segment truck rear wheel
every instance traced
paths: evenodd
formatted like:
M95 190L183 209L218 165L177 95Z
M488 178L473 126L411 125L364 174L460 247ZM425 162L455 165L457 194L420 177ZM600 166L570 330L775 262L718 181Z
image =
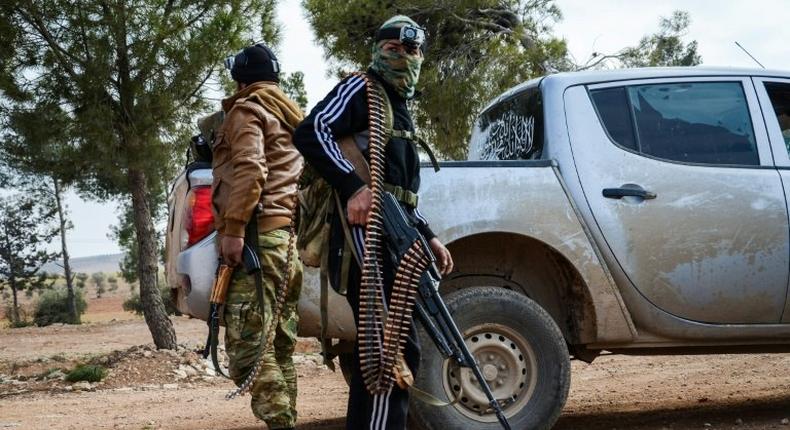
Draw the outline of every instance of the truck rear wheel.
M562 333L547 312L526 296L501 288L477 287L462 290L447 296L446 303L464 337L468 347L477 360L488 383L497 399L513 398L503 408L513 429L550 429L557 419L567 398L570 382L570 363L568 350ZM422 359L415 386L443 401L450 402L457 399L457 403L442 407L432 406L412 396L410 407L410 427L426 430L477 429L492 430L501 428L493 412L489 410L488 401L470 369L460 368L443 357L425 331L420 326L420 339L422 346Z

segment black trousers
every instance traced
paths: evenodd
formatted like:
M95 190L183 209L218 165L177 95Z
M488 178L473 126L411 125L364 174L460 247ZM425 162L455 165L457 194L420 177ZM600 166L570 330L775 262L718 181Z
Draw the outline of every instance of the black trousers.
M406 428L409 399L409 392L400 388L395 384L388 392L377 395L371 395L366 389L360 368L358 344L355 348L349 397L347 411L346 430L402 430ZM349 275L347 298L352 308L357 326L359 322L359 299L361 276L360 268L352 263ZM420 349L416 329L413 324L403 352L404 358L412 373L416 376L420 359ZM392 282L394 278L394 268L385 261L384 273L385 289L384 293L388 303L392 292ZM364 229L360 227L352 227L352 234L354 238L355 246L360 254L364 245Z

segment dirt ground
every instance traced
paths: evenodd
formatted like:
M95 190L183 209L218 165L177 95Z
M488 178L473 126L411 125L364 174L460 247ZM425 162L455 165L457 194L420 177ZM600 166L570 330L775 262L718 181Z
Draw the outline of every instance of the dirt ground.
M184 348L178 352L154 351L147 328L140 318L111 314L109 307L107 313L88 321L100 321L81 326L60 326L0 330L0 429L175 429L249 430L266 428L252 417L247 404L248 398L225 401L224 394L233 387L228 381L212 376L204 361L189 350L204 342L205 328L204 322L182 318L174 318L179 339ZM630 429L653 430L720 429L790 429L790 353L741 355L643 357L603 356L590 365L574 361L570 397L556 429ZM296 357L299 373L299 429L343 429L347 388L340 373L334 373L322 366L313 341L302 340ZM99 384L71 384L59 378L58 369L69 369L78 363L100 363L111 370L107 378Z

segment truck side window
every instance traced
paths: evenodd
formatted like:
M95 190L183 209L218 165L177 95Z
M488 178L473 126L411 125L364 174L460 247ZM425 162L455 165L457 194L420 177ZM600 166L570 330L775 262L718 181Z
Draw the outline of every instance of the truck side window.
M614 87L591 92L592 97L601 117L604 121L606 129L612 139L623 147L633 150L638 151L635 136L628 96L625 87Z
M744 91L739 82L710 82L705 83L672 83L630 86L590 91L591 95L605 127L616 143L626 148L651 156L668 160L700 164L760 165L753 128ZM631 119L624 119L626 110Z
M525 90L517 95L495 105L481 114L475 122L471 139L469 160L521 160L540 159L542 152L544 139L543 106L539 87L533 87Z
M775 113L789 154L790 154L790 84L782 83L765 83L765 87L771 102L774 112Z

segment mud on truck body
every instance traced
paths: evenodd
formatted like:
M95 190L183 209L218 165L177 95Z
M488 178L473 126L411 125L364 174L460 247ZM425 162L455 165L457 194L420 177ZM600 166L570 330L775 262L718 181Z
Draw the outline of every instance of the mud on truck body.
M441 290L497 398L511 398L504 409L514 429L551 428L562 410L570 384L570 357L589 362L603 351L624 354L720 353L790 350L790 303L787 292L790 275L790 234L787 205L790 176L790 156L774 109L790 106L790 73L740 69L679 68L572 73L552 75L524 83L499 96L479 115L470 141L469 161L443 163L439 173L423 169L419 206L437 234L453 253L457 269L442 281ZM498 423L470 372L444 360L428 338L422 335L423 354L416 385L443 400L458 402L441 408L415 400L409 413L415 429L497 429ZM181 289L179 308L192 315L189 291L198 283L211 282L216 261L212 232L193 233L185 207L210 203L210 170L197 166L176 180L170 202L171 216L168 234L168 279L172 288ZM300 336L320 335L320 298L317 271L308 270L300 304ZM356 336L351 312L344 298L330 290L330 335L346 347Z

